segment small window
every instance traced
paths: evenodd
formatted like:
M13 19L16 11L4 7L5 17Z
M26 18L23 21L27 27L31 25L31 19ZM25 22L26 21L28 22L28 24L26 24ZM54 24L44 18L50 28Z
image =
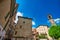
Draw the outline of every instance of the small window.
M25 21L22 22L25 23Z
M22 25L20 25L20 28L22 28Z
M15 31L15 36L17 33L17 31Z

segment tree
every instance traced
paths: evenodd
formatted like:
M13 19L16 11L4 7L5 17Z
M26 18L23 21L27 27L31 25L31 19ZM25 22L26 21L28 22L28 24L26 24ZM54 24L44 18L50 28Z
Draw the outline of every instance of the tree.
M58 25L56 26L51 26L49 30L49 35L53 38L57 39L60 38L60 26Z

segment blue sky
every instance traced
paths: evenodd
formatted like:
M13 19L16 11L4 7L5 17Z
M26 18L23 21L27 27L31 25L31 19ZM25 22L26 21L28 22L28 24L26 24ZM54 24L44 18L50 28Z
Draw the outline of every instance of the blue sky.
M16 3L20 4L19 5L17 12L21 12L19 13L23 14L24 17L28 17L33 19L34 25L32 26L36 28L38 25L50 25L50 23L48 21L47 15L50 14L53 16L53 19L56 19L60 18L60 0L16 0ZM55 21L56 21L57 20L55 20ZM60 21L60 20L59 19L59 21Z

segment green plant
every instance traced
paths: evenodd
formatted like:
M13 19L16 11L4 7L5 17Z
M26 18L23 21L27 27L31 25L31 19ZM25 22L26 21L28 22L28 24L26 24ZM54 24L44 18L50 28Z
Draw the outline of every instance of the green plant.
M60 36L60 25L56 25L58 26L51 26L49 30L49 35L53 38L58 39Z
M39 38L47 38L47 36L43 34L39 35Z

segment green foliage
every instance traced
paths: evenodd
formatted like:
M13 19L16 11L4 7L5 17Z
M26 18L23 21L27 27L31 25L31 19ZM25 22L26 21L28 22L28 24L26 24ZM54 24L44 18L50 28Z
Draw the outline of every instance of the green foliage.
M56 25L58 26L51 26L49 30L49 35L53 38L58 39L60 36L60 25Z
M43 34L38 36L40 37L38 38L47 38L47 36Z

